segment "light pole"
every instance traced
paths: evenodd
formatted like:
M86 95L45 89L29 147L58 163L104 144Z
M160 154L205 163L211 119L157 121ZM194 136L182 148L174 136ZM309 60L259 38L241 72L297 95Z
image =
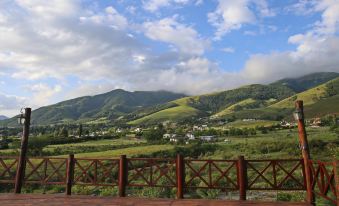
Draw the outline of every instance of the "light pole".
M293 114L294 117L297 122L298 126L299 141L303 159L304 165L306 182L307 198L307 202L311 204L315 203L314 202L314 195L312 191L312 174L310 168L310 162L311 156L310 158L310 153L305 126L304 116L303 105L303 101L299 100L295 102L295 106L296 110Z
M20 192L21 194L21 190L24 180L25 171L26 163L26 158L28 142L30 124L31 114L31 108L25 108L23 113L22 111L18 119L19 124L23 124L23 130L21 142L21 146L20 155L19 157L17 169L15 183L15 193L19 194Z

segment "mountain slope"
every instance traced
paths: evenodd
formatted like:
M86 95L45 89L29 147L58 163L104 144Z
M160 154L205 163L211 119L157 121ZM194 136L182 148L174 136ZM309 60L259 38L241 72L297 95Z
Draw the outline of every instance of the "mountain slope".
M317 103L320 99L329 97L337 94L337 79L339 78L337 73L317 73L294 79L286 79L278 81L268 85L259 85L259 84L244 86L236 89L215 93L191 97L187 97L170 102L176 106L162 110L160 109L148 114L146 113L141 117L128 122L132 124L145 124L155 122L160 122L166 120L178 121L199 116L211 116L211 118L230 118L234 116L241 119L246 118L252 118L278 120L290 115L291 111L294 107L294 101L297 99L303 99L305 102L305 106L311 105ZM309 89L305 92L305 88L309 88L315 85L317 87ZM331 81L321 84L329 78ZM298 94L297 91L303 91ZM333 101L337 100L334 97ZM338 78L331 80L336 77ZM289 82L289 84L284 83Z
M120 116L128 114L141 108L165 103L172 100L183 97L186 95L163 91L140 91L130 92L119 89L106 93L93 96L87 96L65 101L52 105L40 108L32 112L32 124L51 124L72 121L87 121L104 117L111 120L119 118ZM7 123L13 123L12 119Z
M252 105L254 107L260 107L264 105L264 102L277 101L281 100L296 93L289 88L279 85L262 85L256 84L254 85L250 85L231 90L220 92L204 95L189 97L187 97L173 101L172 101L176 106L172 108L168 108L164 110L160 110L135 120L128 123L133 124L146 124L152 122L160 122L167 118L167 120L178 121L194 117L203 116L209 116L216 113L226 110L233 105L238 103L244 101L251 99L251 103L257 103Z
M282 100L267 107L252 109L247 109L239 111L234 112L224 116L224 118L234 117L238 119L251 118L272 120L291 119L291 115L295 107L295 100L303 100L305 107L305 113L307 118L311 118L321 116L328 114L339 113L339 77L330 81L315 87Z
M32 114L32 124L51 124L69 122L82 122L103 123L107 122L137 124L150 124L162 122L167 120L174 121L178 121L195 118L206 117L217 119L222 118L253 118L274 120L278 120L283 118L290 114L294 107L295 100L302 99L305 101L305 109L309 109L310 113L315 114L321 114L333 111L337 111L336 107L338 91L338 84L339 73L316 73L292 79L283 79L267 85L254 84L245 86L230 90L208 94L188 97L182 94L177 94L163 91L153 92L142 91L130 92L121 89L98 95L81 97L37 109ZM0 125L16 125L16 119L12 118L6 120L0 121ZM321 107L319 103L332 105L328 110Z
M331 72L316 72L318 73L314 73L297 78L288 78L280 80L276 82L272 83L272 85L283 85L288 87L292 89L296 92L299 93L327 82L338 77L339 77L339 73Z
M308 90L297 94L285 99L270 106L270 107L275 108L294 108L294 102L297 100L303 100L305 106L314 104L318 102L319 100L331 97L339 94L339 77L335 79Z
M3 115L0 115L0 120L4 120L9 118L8 117Z

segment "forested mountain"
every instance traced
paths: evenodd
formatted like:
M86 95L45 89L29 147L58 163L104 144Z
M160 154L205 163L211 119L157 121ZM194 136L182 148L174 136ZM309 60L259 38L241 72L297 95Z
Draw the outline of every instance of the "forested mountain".
M338 89L339 91L339 78L337 73L317 73L298 78L281 80L268 85L251 85L232 90L210 94L191 97L187 97L177 100L171 102L172 106L170 108L160 109L147 114L142 117L129 122L131 124L142 124L153 123L167 119L179 121L185 119L195 117L209 117L213 119L221 119L236 118L240 119L247 118L254 118L274 120L279 120L284 118L291 114L291 110L293 110L295 100L300 99L304 100L306 108L313 116L336 112L339 112ZM322 102L323 107L318 106L319 102ZM329 79L331 80L323 84L324 81Z
M104 118L110 120L118 118L145 107L165 103L185 96L184 94L180 94L164 91L140 91L130 92L119 89L110 92L98 95L81 97L65 101L52 105L40 108L32 112L32 124L50 124L77 121L91 121L100 118ZM15 122L15 118L13 118L2 122L2 125Z
M187 96L164 91L142 91L130 92L119 89L103 94L92 96L87 96L65 101L60 103L40 108L32 112L32 124L51 124L69 122L99 122L101 121L114 123L116 122L134 125L143 124L154 124L165 121L178 121L203 117L214 119L241 118L256 118L263 119L278 120L283 118L290 114L294 107L295 100L300 99L305 101L305 109L309 111L309 114L314 116L329 113L339 112L339 73L315 73L301 77L292 79L283 79L268 85L253 84L230 90L203 95L195 96ZM16 122L15 118L0 121L0 125L5 125L12 124Z
M3 115L0 115L0 120L4 120L9 118L8 117Z
M288 87L292 89L296 92L301 92L319 85L329 81L338 77L339 77L339 73L331 72L316 72L318 73L314 73L297 78L288 78L280 80L272 84L273 85L283 85Z

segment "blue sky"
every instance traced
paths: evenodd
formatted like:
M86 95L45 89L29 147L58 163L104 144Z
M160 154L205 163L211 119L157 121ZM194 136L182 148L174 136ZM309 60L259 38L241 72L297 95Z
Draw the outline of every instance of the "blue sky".
M1 0L0 5L0 113L13 117L22 107L29 106L34 108L85 95L92 95L120 88L132 91L139 90L166 90L194 95L234 88L245 84L258 83L268 83L286 77L293 77L319 71L339 71L339 0L333 0L155 0L112 0L108 1L78 0Z

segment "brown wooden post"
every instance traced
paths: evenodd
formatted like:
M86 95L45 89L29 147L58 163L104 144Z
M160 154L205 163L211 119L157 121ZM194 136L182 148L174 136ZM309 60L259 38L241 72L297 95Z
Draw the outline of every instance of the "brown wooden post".
M125 197L126 195L126 187L128 179L128 164L127 160L126 155L122 155L120 156L119 167L119 197Z
M71 195L72 191L72 187L74 180L74 171L75 163L74 154L69 154L67 165L67 175L66 179L67 177L66 184L66 195Z
M244 156L239 156L238 159L237 165L238 175L239 193L239 200L246 200L246 196L247 182L247 167L246 162L244 158Z
M23 128L23 132L21 142L21 147L16 174L15 185L15 193L21 193L21 190L24 180L25 173L26 161L27 150L29 133L30 124L31 112L31 108L25 108L25 111L24 116L25 120Z
M310 166L310 160L311 158L310 153L305 126L304 115L303 105L303 101L299 100L295 103L296 110L294 114L294 116L298 124L299 141L302 153L303 160L304 164L305 176L306 181L307 199L306 199L308 203L313 204L314 204L315 201L314 196L312 189L312 174Z
M336 196L337 206L339 206L339 160L334 160L333 167L334 174L335 184Z
M185 173L185 165L183 156L179 154L177 154L176 161L176 168L177 186L177 193L176 195L177 199L183 199L184 197L184 191Z

